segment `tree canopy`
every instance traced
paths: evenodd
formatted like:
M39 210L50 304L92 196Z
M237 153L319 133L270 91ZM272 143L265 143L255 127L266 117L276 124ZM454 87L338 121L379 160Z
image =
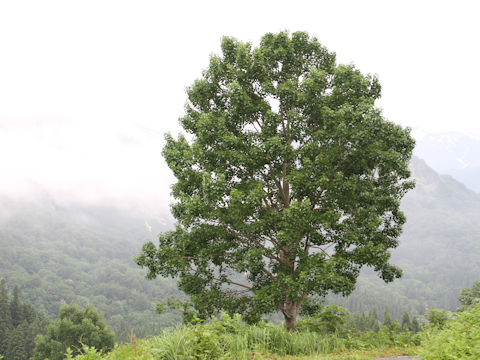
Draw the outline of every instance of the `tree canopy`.
M109 351L113 349L114 345L114 334L111 329L107 327L102 317L93 306L89 304L83 309L79 308L76 304L66 305L61 307L59 316L54 324L48 327L46 335L39 335L36 339L36 344L33 359L38 360L48 359L53 360L60 360L65 358L65 353L69 347L74 355L80 353L83 346L87 346L94 347L98 350Z
M480 281L475 281L471 287L462 289L461 293L459 297L459 301L461 305L460 308L462 311L470 308L474 306L475 304L480 303Z
M207 316L221 310L242 313L247 320L256 321L263 314L281 311L290 330L295 328L297 313L304 300L311 295L324 295L328 292L347 294L352 291L362 265L371 266L385 282L400 277L401 270L389 264L390 250L398 245L398 239L405 217L399 208L400 200L414 184L409 179L408 163L414 146L409 130L386 120L374 103L380 97L381 87L376 77L363 74L352 65L337 65L334 54L304 32L263 35L258 47L225 36L221 44L221 55L212 55L203 76L189 88L185 115L180 121L188 136L180 135L177 139L167 134L163 155L178 181L173 186L173 214L177 220L176 230L160 234L158 247L149 241L135 260L149 271L147 277L166 276L178 277L180 288L190 296L198 314Z

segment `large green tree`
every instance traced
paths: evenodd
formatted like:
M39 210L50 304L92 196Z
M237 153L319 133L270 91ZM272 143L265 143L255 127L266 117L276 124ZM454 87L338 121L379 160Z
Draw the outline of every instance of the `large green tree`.
M336 65L335 55L304 32L282 33L264 35L258 48L226 36L221 43L222 55L211 55L209 66L188 90L188 100L181 124L189 135L175 138L167 134L163 155L178 181L173 187L173 214L178 222L175 230L161 234L158 248L152 242L145 244L135 261L148 269L149 279L158 275L178 277L180 288L190 296L199 314L208 315L220 310L241 312L247 320L256 321L261 314L279 311L284 315L288 329L295 329L298 310L308 295L324 295L329 291L346 294L352 291L362 265L372 266L386 282L401 276L401 271L389 263L390 249L396 247L405 217L399 209L400 199L414 185L409 179L408 163L415 143L407 130L386 120L374 103L380 96L381 87L376 77L364 75L352 65Z

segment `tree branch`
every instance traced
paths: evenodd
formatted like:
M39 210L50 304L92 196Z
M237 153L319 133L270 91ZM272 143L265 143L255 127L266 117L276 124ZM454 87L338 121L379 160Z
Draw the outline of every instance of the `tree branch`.
M247 285L234 281L230 279L226 278L223 280L219 278L211 276L210 278L214 280L223 283L221 282L226 282L230 284L245 288L246 289L250 291L253 289L253 288Z

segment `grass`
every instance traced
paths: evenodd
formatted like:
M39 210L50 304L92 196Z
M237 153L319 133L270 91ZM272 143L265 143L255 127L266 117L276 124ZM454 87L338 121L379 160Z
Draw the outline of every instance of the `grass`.
M394 357L408 355L416 355L418 348L417 346L411 346L409 347L403 347L399 348L393 347L387 348L383 348L368 350L357 350L334 353L326 354L318 354L314 356L300 357L291 356L274 358L276 357L270 357L270 359L281 360L351 360L369 360L387 357Z
M99 354L94 348L85 348L83 355L76 356L75 360L124 360L128 359L143 360L149 359L168 360L234 360L269 359L273 360L312 359L342 360L347 359L375 359L381 357L403 355L415 352L415 345L419 345L418 337L410 333L399 333L385 329L378 332L357 333L349 332L322 333L304 330L293 333L287 331L284 327L265 323L257 325L247 325L241 321L240 317L233 318L226 316L221 320L217 320L205 325L184 326L165 332L158 336L146 339L137 339L132 336L130 343L116 346L114 350L107 354Z
M260 352L247 352L245 359L258 360L369 360L387 357L393 357L407 355L416 355L418 350L417 346L399 348L395 347L366 350L355 350L321 354L313 354L305 356L283 356L275 354L268 354ZM104 359L117 360L136 359L134 360L161 359L167 358L174 359L198 359L200 358L191 357L186 354L180 354L175 352L171 352L172 349L158 352L151 348L142 341L142 343L134 345L128 343L117 348L111 353L102 355L92 348L84 348L84 354L73 358L76 360L102 360ZM235 359L239 357L232 357L226 356L221 359ZM66 359L73 359L71 356Z

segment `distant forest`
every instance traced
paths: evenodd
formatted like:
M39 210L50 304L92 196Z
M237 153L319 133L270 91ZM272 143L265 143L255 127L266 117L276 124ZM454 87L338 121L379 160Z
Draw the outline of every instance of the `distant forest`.
M3 202L3 205L9 206L11 215L1 220L0 235L0 278L5 278L9 288L18 285L23 298L32 304L37 312L46 314L51 320L56 317L62 304L76 303L82 306L88 303L94 304L114 330L118 341L126 341L132 331L139 336L145 336L156 333L161 329L178 323L180 317L177 313L155 314L154 303L172 295L180 296L174 281L170 280L147 281L144 277L144 272L134 264L133 257L139 250L143 240L156 236L146 230L145 220L134 213L124 214L121 210L109 208L72 206L66 209L46 200L38 204ZM161 225L149 219L159 233Z

